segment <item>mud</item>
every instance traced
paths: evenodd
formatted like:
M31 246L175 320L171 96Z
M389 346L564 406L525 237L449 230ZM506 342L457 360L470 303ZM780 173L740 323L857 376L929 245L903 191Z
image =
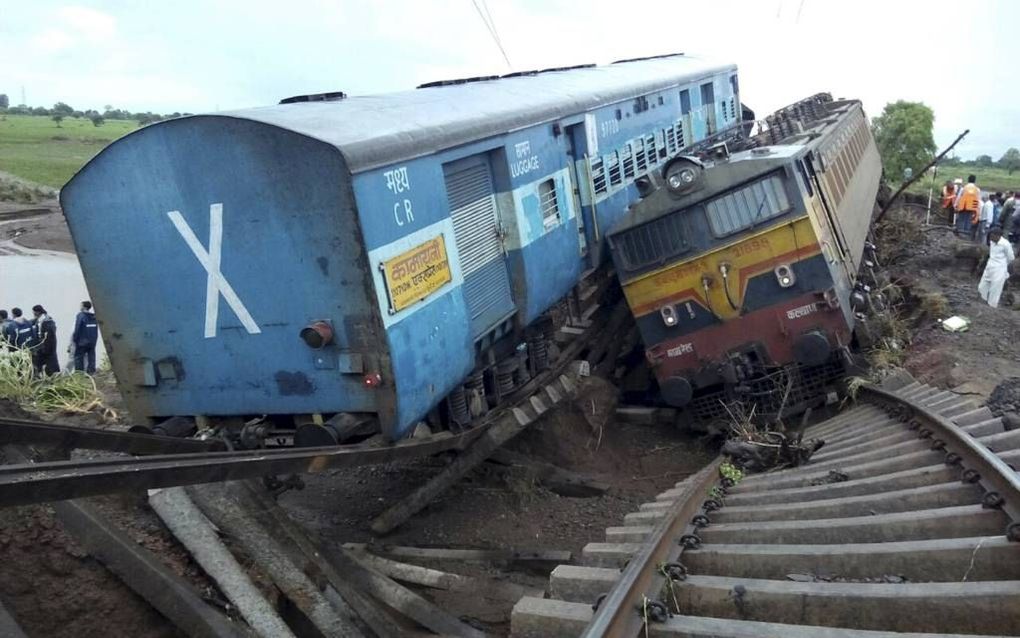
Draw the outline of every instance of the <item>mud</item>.
M902 365L920 381L955 391L983 403L1003 380L1020 376L1020 312L1013 300L1020 299L1020 281L1015 276L1006 285L999 308L991 308L978 296L977 287L982 272L968 249L972 244L957 239L947 227L934 225L923 228L912 242L897 249L897 258L887 268L894 281L910 289L915 298L924 297L929 305L928 312L918 314L918 323L914 326ZM972 320L968 331L956 333L946 332L938 321L954 315L961 315ZM920 219L924 211L913 209Z
M0 241L11 240L24 248L74 253L74 246L63 215L58 203L55 199L46 199L37 203L25 204L0 203Z
M604 528L622 524L623 517L688 475L697 472L715 456L715 451L702 445L701 441L670 426L618 424L606 410L615 402L603 381L588 381L572 407L548 415L510 444L509 449L569 470L585 473L613 486L607 493L599 497L577 498L560 496L532 482L525 473L484 465L418 515L386 537L377 540L368 529L371 519L440 471L444 464L439 458L406 464L357 468L308 477L305 491L284 493L280 501L292 516L327 543L362 542L402 545L488 549L519 549L568 550L578 555L585 544L604 539ZM428 596L456 614L483 622L486 630L501 636L509 631L509 614L513 603L425 591ZM434 567L467 575L501 579L544 590L549 574L541 569L448 562ZM604 417L602 428L592 426Z

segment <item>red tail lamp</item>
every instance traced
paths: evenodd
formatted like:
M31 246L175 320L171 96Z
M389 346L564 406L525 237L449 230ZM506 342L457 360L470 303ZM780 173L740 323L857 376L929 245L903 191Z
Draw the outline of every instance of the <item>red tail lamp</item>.
M380 374L376 372L377 373L369 373L364 376L364 384L368 387L379 387L382 383L382 379Z
M316 349L320 349L332 343L334 338L334 333L330 324L324 321L316 321L303 328L300 332L300 338L311 348Z

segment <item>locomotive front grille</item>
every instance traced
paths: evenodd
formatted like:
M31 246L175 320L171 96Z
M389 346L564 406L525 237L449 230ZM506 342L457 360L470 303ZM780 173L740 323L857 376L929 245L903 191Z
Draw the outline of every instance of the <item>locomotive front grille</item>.
M827 362L817 366L803 366L796 364L782 368L767 375L744 382L748 392L739 397L725 389L693 397L688 408L698 420L709 421L729 418L727 407L738 401L744 404L744 413L750 413L751 406L755 406L754 414L762 416L775 416L781 408L785 410L820 397L824 394L826 386L843 376L844 369L838 357L833 357ZM783 400L792 374L793 381L784 405Z

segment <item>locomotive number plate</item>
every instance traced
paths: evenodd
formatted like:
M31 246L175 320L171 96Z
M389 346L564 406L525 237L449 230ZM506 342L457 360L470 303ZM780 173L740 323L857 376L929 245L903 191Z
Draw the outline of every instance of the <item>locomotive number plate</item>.
M383 263L383 270L391 308L395 313L422 300L452 279L443 236L439 235Z

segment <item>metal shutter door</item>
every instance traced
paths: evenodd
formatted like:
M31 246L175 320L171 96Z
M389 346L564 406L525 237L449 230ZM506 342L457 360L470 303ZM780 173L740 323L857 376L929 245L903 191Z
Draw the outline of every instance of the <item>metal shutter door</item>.
M486 157L474 157L447 166L445 170L445 183L454 229L455 240L464 277L464 292L470 315L474 337L482 334L514 309L508 273L498 232L498 217L491 169Z

